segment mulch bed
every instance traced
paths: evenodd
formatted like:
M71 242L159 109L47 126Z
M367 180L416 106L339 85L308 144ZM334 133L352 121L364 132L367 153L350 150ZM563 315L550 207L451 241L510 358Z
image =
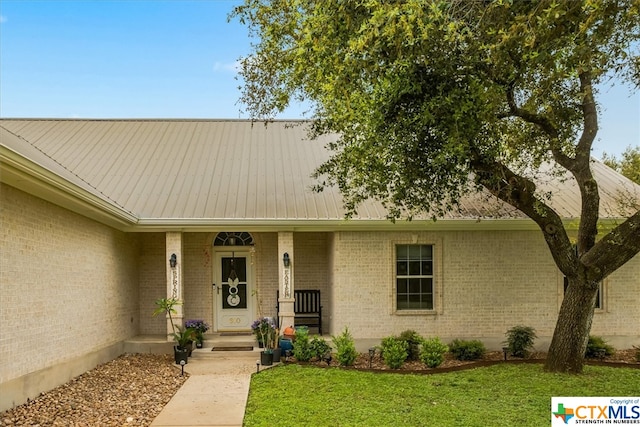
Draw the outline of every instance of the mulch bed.
M499 351L485 353L484 358L473 361L461 361L454 359L450 353L446 354L444 363L436 368L428 368L420 361L408 361L399 369L391 369L385 365L383 360L377 352L370 363L368 354L359 354L353 366L344 369L352 369L364 371L415 374L429 374L450 372L504 363L543 363L547 354L543 352L536 352L531 354L526 358L507 357L505 362L503 352ZM586 359L586 364L591 365L621 367L640 369L640 363L636 359L636 349L617 350L613 355L601 359ZM340 367L334 357L328 365L326 361L313 360L307 363L293 362L321 367Z

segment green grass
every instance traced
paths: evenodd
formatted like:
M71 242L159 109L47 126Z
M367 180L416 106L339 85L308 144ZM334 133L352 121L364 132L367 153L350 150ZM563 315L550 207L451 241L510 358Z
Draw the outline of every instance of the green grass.
M533 364L509 365L505 364L457 372L429 375L384 374L294 365L277 367L253 376L245 416L245 426L501 426L550 426L551 396L614 396L637 395L640 382L640 370L634 369L586 366L583 376L543 373L541 365Z

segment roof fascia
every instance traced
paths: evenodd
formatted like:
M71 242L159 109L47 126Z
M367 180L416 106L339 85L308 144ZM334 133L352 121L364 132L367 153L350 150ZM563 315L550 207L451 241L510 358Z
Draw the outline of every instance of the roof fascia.
M166 231L207 232L234 229L239 229L260 232L295 231L303 232L324 231L460 231L511 230L538 230L537 226L532 220L526 219L492 220L440 220L436 221L428 220L398 221L392 222L388 220L326 219L299 220L291 219L279 219L275 220L263 219L258 220L244 219L191 219L187 218L173 219L163 219L141 218L137 223L132 225L127 231L145 232Z
M186 232L212 232L227 231L231 229L255 232L280 232L284 231L299 232L384 231L523 231L539 231L537 224L529 219L457 219L400 221L392 222L388 220L328 219L307 219L303 220L289 219L213 219L203 218L199 219L185 218L141 218L136 224L132 224L126 231L137 232L179 231ZM623 222L624 218L617 219L603 219L599 223L602 232L606 232ZM579 223L578 219L567 219L562 222L569 233L578 231Z
M123 231L137 222L138 218L133 214L94 194L64 179L47 169L42 167L3 145L0 145L0 181L27 193L107 225Z

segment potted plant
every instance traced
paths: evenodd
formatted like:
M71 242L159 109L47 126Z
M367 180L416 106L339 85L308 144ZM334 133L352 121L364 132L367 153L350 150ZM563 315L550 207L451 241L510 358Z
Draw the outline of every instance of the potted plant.
M187 351L187 356L191 356L193 342L195 339L195 331L193 328L176 326L177 331L172 334L177 344L177 350L183 351Z
M185 364L187 363L187 359L189 352L187 348L180 343L186 343L186 340L177 340L183 334L176 332L176 326L173 322L172 314L176 314L175 306L180 304L180 301L174 298L160 298L155 301L155 305L157 306L152 315L156 316L164 312L169 318L173 333L169 334L173 337L177 344L174 348L174 356L176 364L181 364L181 360Z
M204 339L203 334L208 331L210 327L207 323L202 320L198 319L191 320L187 320L184 325L188 328L192 328L195 332L195 336L196 348L202 348Z
M252 329L257 338L258 342L263 344L260 347L265 349L261 353L261 364L266 366L273 365L273 349L275 344L276 334L276 328L271 318L262 317L253 322Z
M260 317L253 322L251 326L252 331L255 336L260 348L264 348L264 339L263 339L266 335L270 327L271 322L269 318L264 317Z
M282 352L280 347L279 344L280 335L279 330L278 328L275 328L273 332L273 362L280 362Z

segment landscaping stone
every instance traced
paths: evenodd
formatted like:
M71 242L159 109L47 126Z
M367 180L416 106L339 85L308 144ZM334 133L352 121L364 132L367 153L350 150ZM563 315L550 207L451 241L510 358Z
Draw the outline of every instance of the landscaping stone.
M1 426L148 426L159 413L188 377L181 376L180 369L174 364L173 355L127 354L100 366L28 402L0 414Z

